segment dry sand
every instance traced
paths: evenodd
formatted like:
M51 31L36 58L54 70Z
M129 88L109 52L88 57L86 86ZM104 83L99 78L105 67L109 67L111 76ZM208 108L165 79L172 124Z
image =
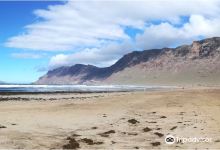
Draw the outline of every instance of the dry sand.
M45 95L41 94L35 95L10 95L0 96L1 100L23 100L21 101L0 101L0 149L28 149L75 148L79 147L83 149L139 149L164 148L168 149L175 148L220 148L220 90L216 89L183 89L183 90L144 92L113 93L79 94L49 94ZM212 142L188 143L177 143L169 145L164 142L165 137L168 133L180 137L205 137L212 138ZM23 101L30 99L32 101Z

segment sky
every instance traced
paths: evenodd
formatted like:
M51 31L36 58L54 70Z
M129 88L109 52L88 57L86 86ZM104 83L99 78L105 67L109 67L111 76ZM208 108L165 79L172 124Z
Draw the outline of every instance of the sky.
M0 81L19 83L30 83L35 81L49 70L62 66L68 66L76 64L89 64L101 67L105 67L113 64L121 57L125 54L137 50L144 50L168 47L174 47L184 44L189 44L193 41L216 36L220 36L220 0L183 0L179 1L175 0L86 0L46 1L41 0L37 1L14 1L0 1Z

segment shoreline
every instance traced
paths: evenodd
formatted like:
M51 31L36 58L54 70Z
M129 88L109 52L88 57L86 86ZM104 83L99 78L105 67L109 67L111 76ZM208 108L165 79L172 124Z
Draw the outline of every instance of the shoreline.
M29 94L54 94L52 93L67 94L78 93L82 94L87 93L103 93L122 92L127 92L146 91L151 91L177 88L179 87L173 86L148 86L128 85L82 85L0 85L0 95L10 95Z
M172 91L195 90L219 90L220 88L220 86L176 86L176 87L158 88L151 88L139 90L129 90L131 91L126 90L110 91L105 90L101 91L102 90L98 91L55 91L47 92L49 91L43 92L31 92L15 91L17 92L11 91L0 91L0 100L1 98L1 96L5 96L22 95L45 95L62 94L101 94L118 93L126 93L151 92L168 92ZM0 101L1 103L1 100Z
M106 89L94 91L90 90L92 91L84 90L86 91L81 90L65 91L33 91L1 91L0 89L0 96L11 95L43 95L60 94L87 94L98 93L96 94L103 93L112 93L135 92L144 92L163 91L172 90L183 89L180 87L168 87L170 86L165 87L161 87L157 86L159 87L148 87L141 89L127 89L109 90Z
M84 91L81 92L77 91L71 91L73 92L67 91L54 91L52 92L0 92L0 96L5 95L36 95L34 94L38 95L41 94L45 95L52 94L85 94L100 93L111 93L126 92L133 92L131 91L107 91L109 92L105 91L100 91L94 92L90 91L92 92Z

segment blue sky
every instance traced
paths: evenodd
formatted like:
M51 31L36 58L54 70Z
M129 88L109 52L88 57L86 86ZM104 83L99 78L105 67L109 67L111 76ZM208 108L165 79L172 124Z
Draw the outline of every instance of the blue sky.
M101 67L108 66L116 62L123 55L134 50L142 50L167 47L174 47L183 44L190 44L193 40L197 40L220 35L220 0L182 0L177 2L174 0L165 0L119 1L101 1L97 0L91 1L74 0L65 2L51 1L4 1L0 1L0 75L0 81L19 83L29 83L35 81L49 70L60 66L73 65L78 63L95 65Z
M33 10L41 8L45 9L49 5L60 4L60 2L51 1L45 2L40 2L16 1L12 2L0 1L0 21L1 19L0 28L0 63L0 81L20 83L27 83L32 82L36 80L46 72L39 72L37 69L47 64L49 59L47 57L39 59L25 58L26 59L12 57L12 54L19 52L22 50L15 48L9 48L4 45L5 41L12 36L18 34L22 32L25 25L30 24L38 20L34 14L33 15Z

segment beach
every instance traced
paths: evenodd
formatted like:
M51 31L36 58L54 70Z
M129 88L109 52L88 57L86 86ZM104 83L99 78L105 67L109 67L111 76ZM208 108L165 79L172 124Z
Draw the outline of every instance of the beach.
M123 92L101 93L58 93L36 94L12 94L0 95L0 149L95 149L160 149L201 148L210 148L215 149L220 148L220 88L184 88L182 89L169 89L161 91ZM165 138L168 134L177 137L183 137L185 138L196 137L208 138L212 140L206 142L176 142L173 144L165 144Z

